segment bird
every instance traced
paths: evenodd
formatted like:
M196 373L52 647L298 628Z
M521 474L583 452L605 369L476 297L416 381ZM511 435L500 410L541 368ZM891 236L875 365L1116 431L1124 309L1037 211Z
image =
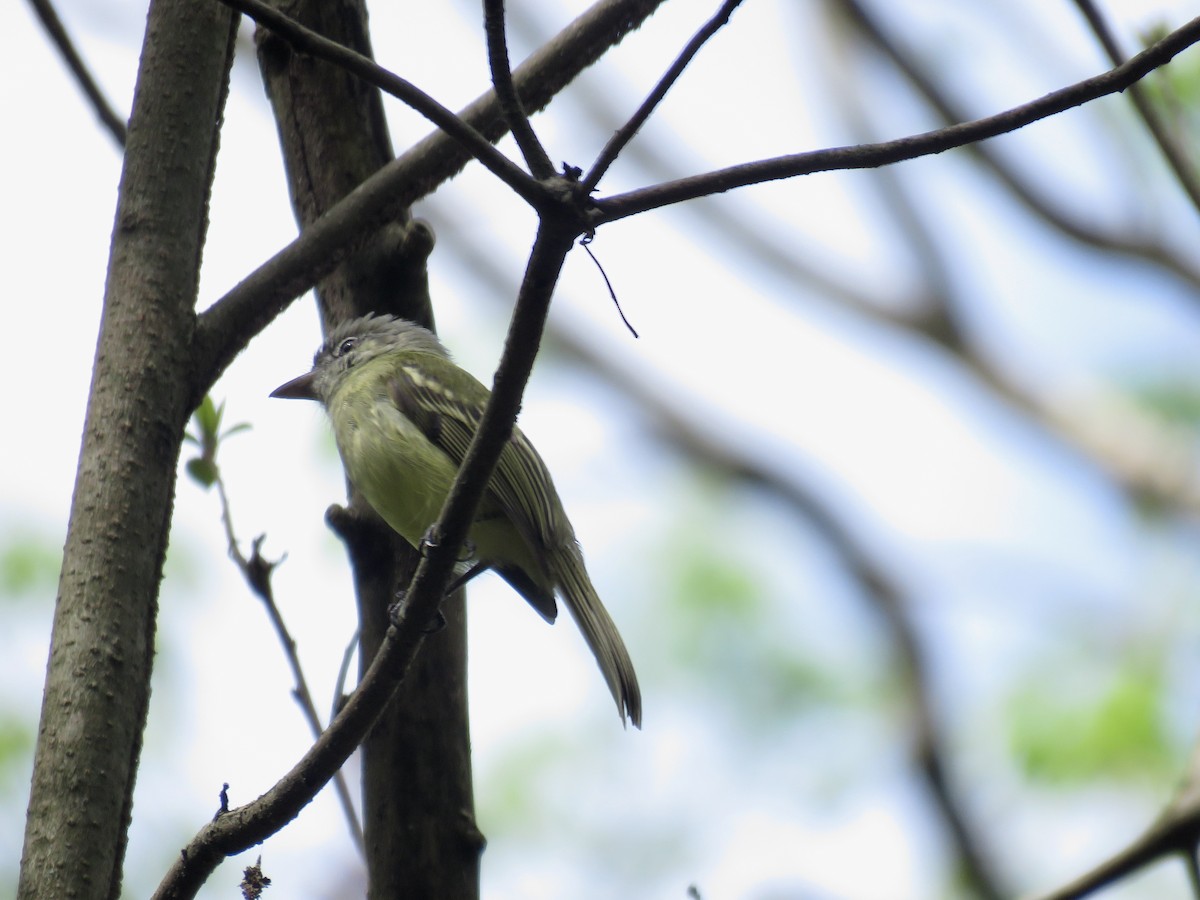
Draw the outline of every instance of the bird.
M483 413L491 391L453 361L443 343L429 329L396 316L371 314L336 325L315 355L312 370L274 389L272 398L318 400L329 417L341 459L350 481L385 522L416 549L436 522ZM505 444L468 533L470 557L457 565L455 586L488 569L495 571L550 624L557 616L556 595L561 598L579 628L604 677L623 721L642 727L641 693L634 667L621 635L593 586L578 542L544 460L516 425Z

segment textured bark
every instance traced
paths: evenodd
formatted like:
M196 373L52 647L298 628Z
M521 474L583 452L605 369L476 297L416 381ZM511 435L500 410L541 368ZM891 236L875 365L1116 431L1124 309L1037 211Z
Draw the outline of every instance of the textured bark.
M409 676L363 745L363 810L370 897L430 897L467 898L477 896L480 840L475 824L466 695L466 636L462 600L446 603L447 627L425 643ZM260 30L257 37L261 71L275 112L294 208L303 229L393 158L378 92L339 68L295 53L287 43ZM357 248L316 290L325 328L368 311L390 312L433 326L424 264L432 245L432 233L402 211ZM332 520L347 546L355 574L361 628L360 661L364 670L375 655L387 626L387 608L415 568L415 553L353 495L347 512ZM370 56L365 7L356 1L281 3L282 11L325 36Z
M20 898L118 897L137 766L148 706L158 593L171 516L178 453L194 396L189 355L200 260L219 125L232 53L233 15L220 5L158 1L150 9L113 234L103 313L59 587L27 820L19 890Z

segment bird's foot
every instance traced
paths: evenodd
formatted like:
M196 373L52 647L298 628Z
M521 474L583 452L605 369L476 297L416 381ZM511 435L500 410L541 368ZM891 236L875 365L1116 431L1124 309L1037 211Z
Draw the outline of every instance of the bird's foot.
M394 600L389 605L387 611L389 623L393 626L398 626L403 616L403 612L406 602L406 591L402 589L396 593ZM438 633L446 627L447 621L442 610L438 607L431 622L424 627L423 633L427 635Z
M442 541L436 530L436 525L431 525L424 533L418 545L418 551L422 557L428 556L429 552L438 547ZM468 561L474 558L476 548L474 542L468 538L463 542L458 559L459 563Z

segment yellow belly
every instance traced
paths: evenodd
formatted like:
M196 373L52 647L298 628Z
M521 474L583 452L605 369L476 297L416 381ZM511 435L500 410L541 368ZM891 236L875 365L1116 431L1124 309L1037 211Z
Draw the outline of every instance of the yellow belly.
M390 526L415 547L438 515L456 472L455 466L443 452L427 440L422 433L385 398L368 396L330 405L338 448L349 478L376 511Z

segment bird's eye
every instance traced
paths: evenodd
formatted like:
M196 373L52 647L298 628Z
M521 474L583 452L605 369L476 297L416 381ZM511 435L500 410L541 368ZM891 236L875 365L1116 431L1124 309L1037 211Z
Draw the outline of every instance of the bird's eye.
M336 355L341 356L347 353L355 347L357 343L357 338L353 337L350 337L343 340L338 346Z

